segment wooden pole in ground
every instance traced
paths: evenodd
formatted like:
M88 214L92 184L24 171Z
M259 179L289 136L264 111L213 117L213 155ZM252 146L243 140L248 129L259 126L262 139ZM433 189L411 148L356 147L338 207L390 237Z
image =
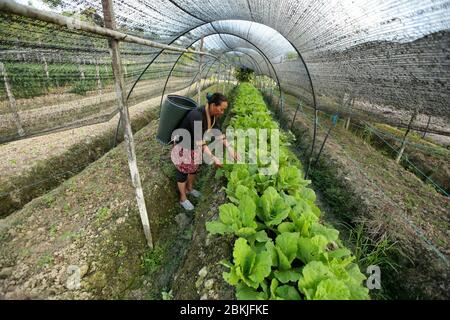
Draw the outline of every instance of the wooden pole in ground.
M293 128L297 115L298 111L301 106L301 101L299 101L298 105L295 112L294 116L292 120L290 129L292 132Z
M96 60L96 74L97 86L100 93L102 93L102 85L100 77L100 70L98 60Z
M411 129L411 126L417 116L417 111L416 109L413 113L413 114L408 125L408 127L403 138L401 146L396 159L396 162L399 164L405 149L407 140L407 137Z
M14 122L17 128L18 133L21 137L25 135L25 132L21 124L21 123L15 98L12 91L4 64L0 61L0 72L3 77L6 91L9 102L10 109L13 116Z
M221 70L221 65L219 62L219 67L217 71L217 80L216 78L217 84L217 90L215 91L219 91L219 87L220 83L219 78Z
M232 67L230 67L228 75L227 84L229 86L231 79Z
M81 58L79 58L78 61L78 67L80 75L80 80L85 80L85 75L83 67Z
M127 68L126 64L123 64L124 74L124 76L127 76L128 74Z
M346 120L345 125L345 130L349 130L349 127L351 122L351 118L350 113L349 115ZM349 100L349 105L350 109L349 111L351 112L352 107L353 109L354 103L354 98L351 98L351 103Z
M124 133L125 146L127 153L132 182L136 193L136 198L143 227L148 246L153 250L153 244L149 220L147 212L138 168L136 158L133 135L131 127L128 109L126 105L125 87L123 74L121 57L119 49L119 41L112 38L108 40L109 44L112 61L112 66L115 82L115 88L119 111L120 111ZM102 0L103 11L105 24L107 28L114 30L116 29L116 24L113 9L113 0Z
M198 103L199 107L201 103L201 91L202 73L201 75L202 67L202 63L203 57L204 56L200 55L199 60L199 80L197 88L197 93ZM204 38L203 36L200 41L200 44L199 51L201 51L203 50Z
M226 67L225 65L225 68L223 72L222 79L222 93L225 94L226 77L226 71L227 73Z
M426 135L429 128L429 127L431 120L431 116L429 116L426 128L424 132L423 131L422 139L424 139Z
M41 53L41 57L44 64L44 70L47 80L50 80L49 72L48 68L48 64L46 59L44 55L42 54Z

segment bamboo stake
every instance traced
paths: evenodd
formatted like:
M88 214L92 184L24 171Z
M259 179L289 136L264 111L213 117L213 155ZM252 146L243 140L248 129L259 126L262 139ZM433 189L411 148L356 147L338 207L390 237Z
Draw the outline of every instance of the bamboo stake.
M416 117L418 112L415 110L412 116L408 125L408 127L403 138L401 146L396 159L396 163L400 163L402 156L406 147L407 137L411 129L411 126Z
M9 102L10 109L13 116L14 122L17 128L19 136L24 136L25 132L21 124L21 123L15 98L12 91L4 64L0 61L0 72L2 75L4 80L5 86L6 91Z
M44 69L46 76L47 80L49 80L50 79L48 67L48 64L44 55L42 53L41 58L42 56L42 60L44 64Z
M217 73L217 91L219 91L220 80L219 80L221 69L221 65L219 62L219 67Z
M426 131L428 131L431 120L431 116L429 116L428 120L427 125L424 132L423 133L422 138L423 140L428 132Z
M98 60L96 60L96 74L97 86L100 93L102 93L102 85L100 77L100 70Z
M349 127L351 122L351 119L350 112L349 115L346 120L345 125L345 130L349 131ZM350 109L349 111L354 107L354 103L355 99L354 98L350 98L351 100ZM349 101L350 103L350 100Z
M78 60L78 67L80 75L80 80L85 80L85 75L81 59L80 57Z
M199 77L200 77L197 88L197 93L198 103L199 107L201 103L201 89L202 77L201 73L202 69L202 56L200 56L199 63ZM200 44L199 51L202 51L204 42L204 38L202 37L200 41Z
M119 41L116 39L108 39L112 61L112 65L115 82L115 86L118 106L121 116L125 143L132 182L136 193L136 198L143 227L148 246L153 250L153 243L149 220L147 212L138 168L136 158L133 135L131 127L128 109L126 105L126 99L124 90L125 86L123 74L121 57L119 49ZM116 27L115 17L114 17L112 0L102 0L103 12L104 14L105 26L114 30Z

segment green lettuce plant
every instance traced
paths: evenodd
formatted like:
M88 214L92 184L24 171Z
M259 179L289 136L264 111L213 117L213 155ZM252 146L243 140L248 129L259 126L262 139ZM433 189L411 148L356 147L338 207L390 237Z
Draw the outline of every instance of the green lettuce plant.
M282 133L280 137L279 160L276 164L277 172L272 175L261 174L261 159L268 156L271 150L258 149L251 151L247 143L245 150L246 156L256 156L259 164L227 164L218 172L218 176L224 175L227 180L226 193L230 202L219 207L219 220L205 223L207 230L213 234L232 234L238 237L234 245L232 262L221 262L230 270L223 274L225 280L236 288L236 298L248 300L270 299L307 300L326 299L369 299L368 290L362 284L365 277L360 271L350 250L344 247L339 240L339 233L336 229L323 225L320 220L321 212L315 203L316 196L313 190L307 187L311 181L304 180L300 162L288 147L293 138L289 133ZM278 125L272 118L259 92L250 83L242 83L237 87L232 105L232 119L229 123L236 129L255 129L258 134L260 129L279 129ZM270 145L270 133L267 138Z

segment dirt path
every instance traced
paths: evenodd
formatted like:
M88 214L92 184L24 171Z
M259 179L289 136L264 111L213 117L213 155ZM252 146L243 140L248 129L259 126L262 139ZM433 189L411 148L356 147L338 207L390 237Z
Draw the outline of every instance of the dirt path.
M77 175L71 178L44 196L34 199L23 208L0 222L0 299L112 299L126 298L132 287L142 273L141 260L148 250L143 232L135 199L135 195L130 179L125 148L122 146L111 151ZM168 221L174 226L176 197L175 187L171 180L172 164L160 159L167 157L168 149L160 145L154 137L157 127L156 120L135 135L136 152L154 240L157 246L168 230L163 228ZM70 276L77 276L81 286L70 286Z
M100 159L47 194L34 199L23 208L0 221L0 299L161 299L161 292L184 258L184 246L188 246L193 235L191 225L192 218L182 211L177 200L174 165L170 162L170 147L163 146L156 141L157 119L135 134L136 152L155 248L152 252L147 247L135 199L135 193L131 183L125 150L123 144L107 153ZM209 202L200 200L202 204L197 217L202 224L198 226L204 230L204 215L217 215L217 208L211 208ZM191 283L200 283L202 291L209 288L210 280L198 275L186 280ZM212 190L207 182L205 194L223 197L223 192L217 188ZM193 256L197 267L202 267L202 261ZM218 255L215 245L211 243L209 249ZM213 268L219 268L215 259ZM79 280L72 283L71 278ZM216 277L222 276L217 272Z

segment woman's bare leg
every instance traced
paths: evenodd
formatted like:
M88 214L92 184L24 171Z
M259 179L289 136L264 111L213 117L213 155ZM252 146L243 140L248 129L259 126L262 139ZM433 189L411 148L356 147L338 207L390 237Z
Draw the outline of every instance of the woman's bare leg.
M189 173L187 182L186 187L186 191L192 191L194 182L196 178L196 174L190 174Z
M177 183L180 194L180 202L183 202L187 200L186 192L187 187L186 189L187 182L179 182Z

